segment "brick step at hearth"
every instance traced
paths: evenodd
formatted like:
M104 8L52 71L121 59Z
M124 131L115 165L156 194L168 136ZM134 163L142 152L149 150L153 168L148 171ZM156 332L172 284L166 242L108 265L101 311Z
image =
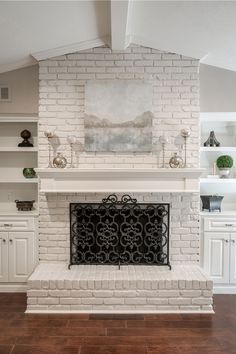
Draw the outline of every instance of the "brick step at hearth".
M70 271L66 263L40 263L28 280L28 298L27 313L44 313L52 312L56 313L69 312L79 313L83 312L88 313L170 313L176 312L201 313L212 313L213 283L201 268L196 265L187 266L175 265L171 271L166 267L129 265L120 267L109 265L86 265L72 266Z

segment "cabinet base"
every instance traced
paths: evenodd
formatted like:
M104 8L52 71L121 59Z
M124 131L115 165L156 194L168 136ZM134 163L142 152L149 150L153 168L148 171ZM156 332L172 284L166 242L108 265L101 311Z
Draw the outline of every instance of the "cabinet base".
M0 284L0 293L9 293L13 292L18 293L26 293L27 291L27 285L26 283L16 284L11 284L8 283L4 284Z
M236 294L236 286L213 286L213 294Z

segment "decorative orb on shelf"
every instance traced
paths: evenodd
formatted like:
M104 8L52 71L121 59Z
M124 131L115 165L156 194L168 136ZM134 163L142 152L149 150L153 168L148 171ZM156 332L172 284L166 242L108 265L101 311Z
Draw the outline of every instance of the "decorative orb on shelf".
M176 153L174 153L172 157L170 159L169 164L171 168L179 168L183 167L183 159Z
M34 169L35 168L24 168L23 170L23 174L25 178L36 178L37 176L36 177L36 173Z
M57 153L56 157L53 160L53 166L56 168L65 168L67 164L67 161L65 157L62 157L64 156L60 153Z
M30 141L29 143L29 139L31 138L31 132L27 130L23 130L20 135L21 135L21 136L23 140L22 142L18 144L18 147L33 147L33 145Z

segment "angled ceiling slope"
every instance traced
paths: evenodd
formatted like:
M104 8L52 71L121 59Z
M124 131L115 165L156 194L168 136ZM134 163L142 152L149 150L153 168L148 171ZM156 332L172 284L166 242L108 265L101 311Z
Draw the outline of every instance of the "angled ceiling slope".
M157 1L135 0L114 0L100 1L85 1L0 1L0 72L8 71L32 64L40 60L60 55L107 44L114 50L123 50L131 43L147 46L180 54L200 59L204 63L236 71L236 49L235 45L236 33L236 2L232 1Z

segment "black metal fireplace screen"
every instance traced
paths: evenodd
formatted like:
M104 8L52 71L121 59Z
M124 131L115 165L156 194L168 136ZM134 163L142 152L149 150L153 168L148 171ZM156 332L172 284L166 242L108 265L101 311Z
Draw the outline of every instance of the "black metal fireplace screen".
M70 203L70 265L89 264L97 264L125 265L129 264L156 265L166 265L170 268L169 257L169 204L161 203L137 203L137 199L133 199L128 195L123 195L120 202L116 195L110 195L100 203Z

